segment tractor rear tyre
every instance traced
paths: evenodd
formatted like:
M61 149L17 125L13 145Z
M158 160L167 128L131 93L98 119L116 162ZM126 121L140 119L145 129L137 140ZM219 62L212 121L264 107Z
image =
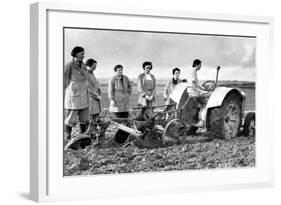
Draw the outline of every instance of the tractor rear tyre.
M242 114L242 98L236 93L229 93L225 98L221 106L219 107L214 108L210 111L209 124L208 129L210 136L217 138L219 138L230 139L235 137L238 135L241 124Z

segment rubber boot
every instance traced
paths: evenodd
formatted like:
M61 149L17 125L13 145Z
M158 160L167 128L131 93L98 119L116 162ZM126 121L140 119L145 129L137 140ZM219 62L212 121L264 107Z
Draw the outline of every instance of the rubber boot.
M84 134L87 128L86 124L81 124L79 125L80 127L80 133L83 134Z
M71 139L72 127L67 125L64 125L64 136L65 140L70 140Z

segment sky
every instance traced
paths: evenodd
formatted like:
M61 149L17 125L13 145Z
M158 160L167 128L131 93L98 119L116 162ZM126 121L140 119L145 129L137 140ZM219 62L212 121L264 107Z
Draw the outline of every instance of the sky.
M172 69L176 67L181 68L181 78L188 78L191 74L192 63L194 59L200 59L202 62L202 67L198 74L198 78L202 80L214 80L216 75L216 66L221 65L219 80L234 80L255 81L256 73L255 63L256 39L251 37L215 36L207 35L170 33L122 31L110 30L82 29L76 29L66 28L64 37L65 49L65 64L73 59L70 54L73 47L78 46L82 46L85 50L85 61L89 58L95 59L98 63L95 73L97 78L109 78L114 75L114 66L118 64L122 64L124 68L124 74L134 80L138 75L143 72L142 65L143 61L151 61L153 65L152 73L159 79L166 79L172 77Z

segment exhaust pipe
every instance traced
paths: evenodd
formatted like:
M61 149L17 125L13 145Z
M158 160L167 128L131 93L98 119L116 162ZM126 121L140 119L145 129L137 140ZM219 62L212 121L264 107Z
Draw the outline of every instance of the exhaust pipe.
M217 87L218 77L220 68L222 67L218 66L217 67L217 71L216 76L215 87Z

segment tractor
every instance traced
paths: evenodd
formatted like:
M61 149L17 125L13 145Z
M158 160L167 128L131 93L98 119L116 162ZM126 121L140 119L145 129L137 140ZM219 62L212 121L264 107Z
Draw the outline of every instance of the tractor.
M218 66L217 68L216 81L206 81L200 86L205 89L198 100L198 95L194 95L194 87L188 83L181 83L175 87L170 97L175 103L177 112L175 118L168 123L165 129L166 135L176 135L178 130L189 130L190 133L195 132L199 129L207 132L210 136L218 138L229 139L233 138L242 133L246 136L255 136L255 112L245 112L246 94L238 88L234 88L218 86L218 77L220 66Z

